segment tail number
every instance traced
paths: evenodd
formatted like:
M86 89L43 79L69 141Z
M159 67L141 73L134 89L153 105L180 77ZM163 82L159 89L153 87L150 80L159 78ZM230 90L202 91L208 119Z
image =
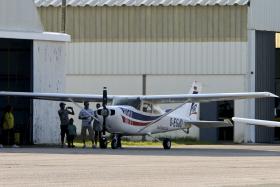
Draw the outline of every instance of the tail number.
M177 128L182 128L182 127L184 123L182 119L176 118L170 118L170 127Z

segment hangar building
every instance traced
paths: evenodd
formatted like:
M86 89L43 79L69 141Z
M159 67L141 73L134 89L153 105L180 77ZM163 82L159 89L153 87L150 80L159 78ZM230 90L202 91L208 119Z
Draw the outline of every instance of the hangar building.
M277 36L276 32L280 30L280 12L277 7L280 7L280 0L184 0L180 1L156 0L151 1L135 0L122 1L116 0L101 1L81 0L66 0L66 6L62 6L61 0L34 0L41 18L45 30L57 32L64 31L72 36L72 42L67 44L66 68L66 91L77 93L101 93L102 86L107 86L110 94L163 94L186 93L189 87L194 80L202 82L204 92L235 92L258 91L269 91L280 95L279 80L280 53L276 46ZM275 116L276 101L270 99L264 100L225 102L202 104L201 109L201 119L215 120L233 116L258 118L272 120ZM236 142L271 142L280 139L279 129L273 129L254 127L249 127L236 123L234 129L229 130L221 129L203 130L195 129L191 131L190 135L203 140L228 140ZM183 132L176 132L183 136Z
M22 1L14 0L1 0L0 5L0 90L11 91L63 92L65 87L65 45L66 41L70 41L70 36L66 34L44 32L35 6L33 0L26 0ZM53 143L58 142L60 136L48 136L52 133L59 130L57 124L59 120L55 116L57 108L57 103L53 102L39 101L30 101L29 99L17 98L7 98L1 97L0 102L1 116L4 107L7 105L12 105L14 109L15 123L15 131L19 135L17 139L21 144L42 143L46 142ZM49 123L46 125L46 120ZM54 115L51 111L54 111Z

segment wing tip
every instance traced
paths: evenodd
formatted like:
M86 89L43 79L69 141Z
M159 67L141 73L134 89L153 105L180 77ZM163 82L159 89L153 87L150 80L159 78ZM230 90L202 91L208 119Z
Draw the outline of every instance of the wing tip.
M270 92L265 92L266 96L270 97L279 98L279 96L277 96L277 95Z

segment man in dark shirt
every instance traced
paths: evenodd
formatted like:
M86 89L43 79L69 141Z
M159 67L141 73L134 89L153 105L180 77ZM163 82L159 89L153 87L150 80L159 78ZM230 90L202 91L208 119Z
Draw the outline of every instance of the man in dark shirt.
M61 147L64 147L64 140L66 134L68 137L68 130L69 118L69 114L74 115L74 111L72 107L67 107L65 108L66 103L61 102L60 105L60 110L58 110L58 114L60 118L61 124L60 123L61 135Z

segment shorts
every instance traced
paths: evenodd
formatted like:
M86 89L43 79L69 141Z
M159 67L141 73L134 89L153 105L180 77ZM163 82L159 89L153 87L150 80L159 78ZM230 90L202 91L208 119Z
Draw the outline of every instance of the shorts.
M93 130L91 126L82 126L81 131L82 140L85 140L86 138L86 130L88 130L90 138L90 140L93 140Z
M67 136L68 132L68 125L60 125L61 132L61 136L65 136L65 133Z

